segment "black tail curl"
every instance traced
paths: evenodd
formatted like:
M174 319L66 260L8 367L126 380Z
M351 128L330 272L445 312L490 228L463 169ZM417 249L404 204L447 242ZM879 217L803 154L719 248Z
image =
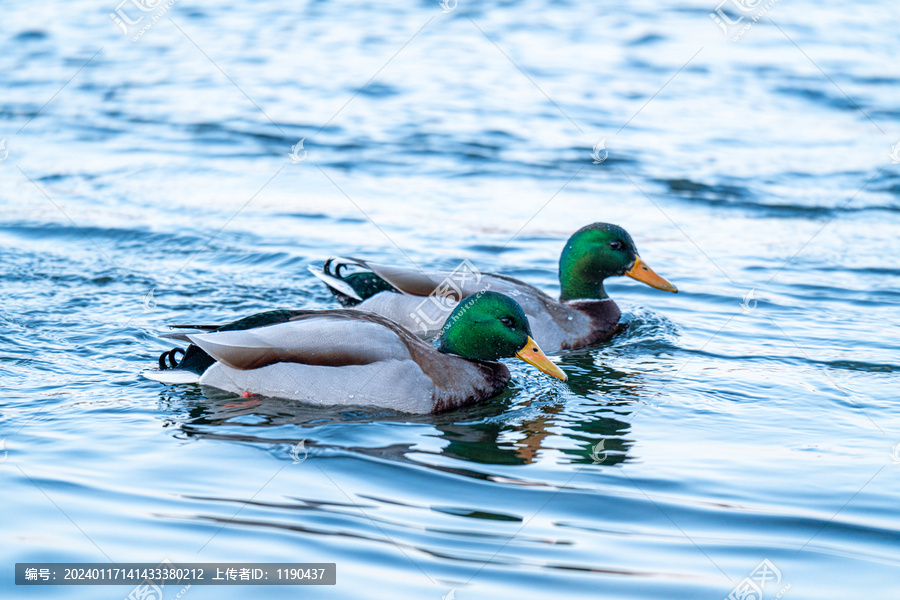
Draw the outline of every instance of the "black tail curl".
M179 369L193 372L201 376L206 369L216 362L213 358L199 347L191 343L186 350L179 347L174 348L161 354L159 358L159 370Z
M185 355L185 351L181 347L176 347L168 351L163 352L159 357L159 366L160 370L174 369L178 368L179 364L183 359ZM176 356L180 353L180 357Z

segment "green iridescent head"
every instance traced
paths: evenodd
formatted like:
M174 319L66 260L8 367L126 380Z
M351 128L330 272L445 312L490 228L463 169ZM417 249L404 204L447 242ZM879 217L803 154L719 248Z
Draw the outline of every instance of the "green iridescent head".
M492 361L502 358L518 357L548 374L566 380L565 374L548 359L531 337L531 329L527 317L518 303L508 296L494 292L485 291L464 298L451 313L441 331L439 351L443 353L454 354L466 359Z
M604 223L594 223L578 230L569 239L561 254L559 268L559 273L561 288L561 300L592 299L604 299L608 297L602 283L607 277L627 275L658 289L677 292L673 285L655 273L641 260L631 236L620 226Z

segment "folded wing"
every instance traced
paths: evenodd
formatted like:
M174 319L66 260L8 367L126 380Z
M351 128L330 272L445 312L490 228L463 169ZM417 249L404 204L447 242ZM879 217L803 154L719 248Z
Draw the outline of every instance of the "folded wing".
M355 317L347 317L348 311L335 311L338 315L307 316L286 322L253 329L187 334L187 338L223 364L239 370L254 369L281 362L288 362L324 366L364 365L387 360L405 360L411 357L406 343L396 332L361 312Z

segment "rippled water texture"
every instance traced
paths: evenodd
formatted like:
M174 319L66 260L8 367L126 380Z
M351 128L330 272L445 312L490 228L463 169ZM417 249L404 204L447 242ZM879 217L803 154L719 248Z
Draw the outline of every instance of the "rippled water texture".
M0 285L1 461L0 596L123 599L128 588L15 588L10 574L15 561L336 562L338 586L302 588L193 587L184 597L444 598L720 599L769 560L764 598L896 598L900 575L898 352L900 168L888 154L900 139L898 14L892 2L778 1L754 24L749 12L727 39L711 17L715 2L518 2L380 3L352 2L177 2L134 42L108 16L117 9L113 0L6 4L2 11L0 113ZM224 321L273 307L332 307L333 299L305 269L332 254L450 269L464 259L557 292L556 261L569 233L595 220L628 228L646 262L681 289L674 296L619 278L608 285L629 328L606 345L561 354L567 385L511 363L514 380L504 395L474 408L426 418L364 409L324 410L268 399L241 399L193 387L169 388L138 377L169 344L156 336L169 322ZM309 458L296 463L291 450L302 439ZM734 21L740 14L730 1L721 11ZM134 20L139 14L130 2L119 7Z

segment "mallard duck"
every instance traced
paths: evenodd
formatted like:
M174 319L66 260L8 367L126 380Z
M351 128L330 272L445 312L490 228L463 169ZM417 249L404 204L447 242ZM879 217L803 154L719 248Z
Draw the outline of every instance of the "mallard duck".
M192 343L185 352L177 348L160 356L160 370L146 371L144 376L165 383L195 382L239 394L252 394L298 400L321 405L367 405L414 413L439 412L491 398L500 392L511 378L508 368L496 359L516 357L565 382L566 374L549 360L532 338L528 320L519 304L507 296L492 291L469 296L454 309L440 335L440 344L437 349L381 315L350 309L320 310L278 310L260 313L223 326L174 326L185 328L204 329L208 332L180 332L164 336Z
M326 284L342 305L380 314L397 322L425 339L431 339L439 333L451 308L461 299L486 289L511 296L521 305L531 324L537 340L547 352L578 348L606 340L617 331L621 312L602 285L607 277L626 275L657 289L676 293L676 287L653 271L640 257L631 236L621 227L605 223L594 223L578 230L567 241L559 260L560 297L557 301L533 286L507 276L479 272L467 261L454 271L423 271L411 268L387 266L353 258L330 258L321 269L309 267L310 271Z

